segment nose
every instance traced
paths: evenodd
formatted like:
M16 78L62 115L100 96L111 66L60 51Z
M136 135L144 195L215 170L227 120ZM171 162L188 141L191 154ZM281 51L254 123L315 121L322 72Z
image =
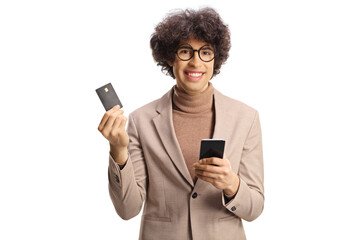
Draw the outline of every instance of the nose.
M202 63L202 61L199 56L198 52L194 52L194 56L189 60L189 65L196 67L201 65Z

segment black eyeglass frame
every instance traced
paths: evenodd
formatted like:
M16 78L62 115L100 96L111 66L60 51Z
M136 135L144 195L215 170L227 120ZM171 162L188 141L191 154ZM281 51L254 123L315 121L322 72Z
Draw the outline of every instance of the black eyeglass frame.
M183 45L179 47L178 47L175 52L178 58L183 61L188 61L194 57L196 51L197 53L198 51L198 55L200 59L204 62L210 62L214 59L216 55L214 50L208 47L210 46L206 45L205 45L198 49L193 49L191 45ZM203 48L207 47L212 51L214 52L214 55L212 59L207 61L203 60L200 55L200 52ZM180 57L178 54L178 50L182 48L187 48L192 49L192 53L191 57L185 60L181 58Z

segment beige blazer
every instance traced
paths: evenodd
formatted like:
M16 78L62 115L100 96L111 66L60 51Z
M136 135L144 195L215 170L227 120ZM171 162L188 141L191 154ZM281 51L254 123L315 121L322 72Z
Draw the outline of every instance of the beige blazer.
M199 179L194 184L186 166L174 129L172 119L172 89L162 97L136 110L130 114L127 130L130 138L129 151L129 159L122 170L109 155L109 190L111 199L118 215L123 219L127 220L137 215L145 202L141 223L139 239L144 240L209 240L216 239L225 240L246 239L241 220L252 221L261 214L264 205L263 162L261 131L258 112L245 104L225 96L215 89L214 93L215 115L215 126L213 138L226 139L225 155L231 163L232 170L238 174L241 180L239 189L235 197L226 204L222 190L217 189L211 184ZM125 234L126 229L120 229L119 234Z

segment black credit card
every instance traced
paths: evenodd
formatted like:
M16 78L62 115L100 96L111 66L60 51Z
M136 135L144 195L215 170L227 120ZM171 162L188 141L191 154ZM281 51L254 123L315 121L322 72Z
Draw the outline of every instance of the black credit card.
M202 139L201 141L200 154L199 159L206 158L215 157L220 158L222 159L223 157L225 145L225 140L221 139Z
M96 88L96 93L97 93L106 111L107 111L116 105L119 105L121 109L123 107L111 83L109 83L105 85L97 89Z

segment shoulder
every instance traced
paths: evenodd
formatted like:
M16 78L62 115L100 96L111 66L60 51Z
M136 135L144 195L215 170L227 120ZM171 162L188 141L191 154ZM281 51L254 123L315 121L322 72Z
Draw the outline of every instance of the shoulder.
M140 107L129 114L129 117L137 121L137 122L142 119L143 120L147 119L151 119L155 117L157 115L155 110L157 105L160 100L161 99L157 99L141 107Z
M215 101L218 101L219 107L221 107L223 111L232 112L237 115L237 114L253 116L257 114L257 110L254 108L243 102L227 96L215 89L214 91Z

